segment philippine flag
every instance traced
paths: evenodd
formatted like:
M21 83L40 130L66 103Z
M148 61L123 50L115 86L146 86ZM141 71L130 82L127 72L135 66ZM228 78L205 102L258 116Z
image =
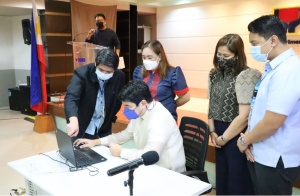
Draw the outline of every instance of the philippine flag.
M35 0L33 0L32 3L33 13L32 11L31 30L31 78L30 99L31 109L43 114L47 113L47 101L46 78L46 63L44 53L41 36L40 20L37 12Z

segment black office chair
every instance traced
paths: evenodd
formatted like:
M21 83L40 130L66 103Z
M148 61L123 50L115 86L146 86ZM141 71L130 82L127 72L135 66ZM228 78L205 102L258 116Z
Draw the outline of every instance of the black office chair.
M207 152L209 137L209 128L208 124L201 120L196 118L190 117L182 117L179 129L181 134L183 138L183 143L186 160L186 167L187 171L182 173L188 176L199 179L202 181L209 183L207 173L204 169L205 161ZM211 189L202 194L210 193Z

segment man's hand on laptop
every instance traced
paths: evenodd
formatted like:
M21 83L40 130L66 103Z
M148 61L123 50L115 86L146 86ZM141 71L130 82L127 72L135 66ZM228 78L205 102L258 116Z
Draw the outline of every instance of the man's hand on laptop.
M78 139L74 142L74 146L78 146L80 148L84 148L88 147L91 148L97 145L99 145L99 143L100 139L92 139L94 140L88 139Z
M110 142L109 146L111 154L114 156L119 157L123 148L122 147L122 146L113 142Z
M79 130L79 126L77 117L70 117L69 120L70 121L67 125L66 128L67 134L71 137L76 137L78 134Z

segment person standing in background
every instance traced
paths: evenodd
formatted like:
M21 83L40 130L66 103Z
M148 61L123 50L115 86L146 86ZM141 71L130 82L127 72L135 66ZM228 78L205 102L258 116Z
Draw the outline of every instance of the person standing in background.
M209 124L211 140L216 148L216 195L250 195L254 193L247 165L246 157L242 155L236 145L236 142L240 133L246 130L252 95L255 85L262 74L258 70L252 69L247 66L246 56L244 50L244 44L240 36L236 34L227 34L220 39L216 46L213 61L214 66L209 73L209 85L208 89L209 101L208 124Z
M106 26L106 19L104 14L100 13L99 13L95 15L95 17L97 29L91 29L88 33L87 38L86 36L85 42L91 43L102 46L111 48L111 49L115 51L115 52L119 57L120 53L120 49L121 47L119 39L116 33L111 29L107 27Z
M69 136L71 136L74 141L78 138L88 138L93 139L106 136L111 134L112 123L116 121L117 117L116 115L121 106L121 102L118 98L118 95L125 83L125 76L123 72L117 69L118 68L119 60L118 56L110 49L102 49L97 55L94 63L79 67L74 72L73 76L67 89L64 105L66 119L68 124L67 125L66 130Z
M149 40L141 47L142 53L143 65L140 65L135 68L133 75L133 80L142 80L147 83L150 89L151 94L155 101L159 101L163 106L167 108L177 122L178 117L176 110L178 106L182 106L190 100L189 88L188 87L183 73L180 67L172 67L169 63L162 45L158 40ZM177 99L174 98L177 96Z
M299 83L300 85L300 60L292 49L287 44L286 28L282 21L277 17L273 15L267 15L257 18L248 25L249 35L249 40L251 44L251 55L256 61L265 62L265 71L256 86L251 105L252 106L249 118L248 131L239 138L237 144L241 152L245 152L249 161L248 165L254 187L255 193L259 195L291 195L293 183L299 178L300 174L300 92Z

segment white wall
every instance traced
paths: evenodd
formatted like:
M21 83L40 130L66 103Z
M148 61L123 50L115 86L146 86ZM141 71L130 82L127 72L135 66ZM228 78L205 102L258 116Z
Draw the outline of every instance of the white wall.
M12 31L11 19L10 17L6 17L0 16L0 48L0 107L9 105L8 96L8 88L14 87L15 85L14 81L15 81L14 73L13 68L14 70L14 59L13 55L12 38L13 40Z
M12 19L13 18L9 17L0 16L0 27L1 25L0 32L0 57L1 55L0 62L0 70L14 69L13 49L12 42L13 38L12 33Z
M21 24L22 19L29 19L32 17L29 15L25 15L27 16L16 16L12 17L12 34L13 38L12 42L14 59L14 69L21 69L30 70L31 58L31 45L28 45L24 44L23 36L22 23Z
M25 45L23 39L22 25L21 20L31 18L31 16L22 16L6 17L0 16L0 27L1 25L0 32L1 36L0 37L0 52L1 56L0 61L0 70L13 69L21 69L30 70L30 60L31 50L30 45Z
M8 95L8 89L16 87L20 83L26 83L26 77L30 72L31 54L31 50L30 46L24 44L22 30L22 25L21 20L25 18L29 18L31 16L20 16L8 17L0 16L0 52L0 106L9 106Z
M250 45L248 41L248 35L247 24L262 15L272 14L273 8L284 7L300 6L299 0L242 0L223 0L221 1L214 1L177 6L163 7L157 9L157 37L163 45L166 51L168 58L173 66L181 66L186 77L189 87L200 88L207 88L208 74L209 70L213 67L212 62L213 55L217 41L224 35L230 33L236 33L240 35L244 41L247 58L249 66L257 69L262 70L263 64L257 62L250 57Z

